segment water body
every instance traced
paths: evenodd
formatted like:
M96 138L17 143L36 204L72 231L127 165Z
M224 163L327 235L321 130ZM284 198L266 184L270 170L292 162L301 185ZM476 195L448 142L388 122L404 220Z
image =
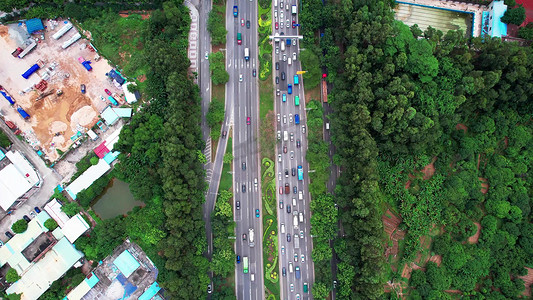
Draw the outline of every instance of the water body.
M427 7L419 6L401 3L399 3L395 11L395 19L399 20L409 26L416 24L423 30L430 26L441 31L445 34L448 30L461 30L468 37L472 35L472 14Z
M123 181L113 178L100 196L94 201L96 201L92 208L100 218L105 219L113 218L117 216L126 214L127 213L137 206L143 206L144 202L135 200L129 189L129 185Z

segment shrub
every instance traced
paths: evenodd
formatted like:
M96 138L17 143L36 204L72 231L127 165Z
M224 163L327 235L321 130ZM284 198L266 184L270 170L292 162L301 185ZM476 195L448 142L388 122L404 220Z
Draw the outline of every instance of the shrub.
M99 158L95 156L96 157L92 157L90 158L90 162L93 166L94 165L98 164L99 160Z
M10 268L7 272L5 278L7 282L12 283L17 281L21 278L18 274L16 270L12 268Z
M14 223L11 228L13 231L14 232L18 234L18 233L22 233L26 231L28 227L28 223L25 220L21 219Z
M5 133L0 131L0 147L6 148L10 146L11 144L11 142L8 137Z
M503 23L510 24L521 25L524 21L526 17L525 14L525 10L524 8L521 4L519 7L515 8L507 9L507 10L502 18L501 16L501 20Z
M69 203L65 203L61 208L62 211L70 217L74 216L75 215L81 211L81 209L77 203L75 202L67 202Z
M54 219L50 218L45 221L44 225L47 229L51 231L55 230L58 226L57 222Z

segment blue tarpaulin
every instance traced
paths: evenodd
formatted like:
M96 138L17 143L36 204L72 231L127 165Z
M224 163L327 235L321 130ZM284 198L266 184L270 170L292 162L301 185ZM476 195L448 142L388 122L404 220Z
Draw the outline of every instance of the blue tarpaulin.
M9 96L8 96L6 92L2 91L0 91L1 94L8 100L11 105L15 104L15 101Z
M90 71L92 70L92 66L89 64L92 62L88 61L85 61L81 64L87 69L85 70Z
M42 22L41 19L35 18L33 19L28 20L24 23L26 24L28 33L31 34L38 31L43 30L44 30L44 27Z
M25 110L20 107L18 107L17 110L21 116L25 119L31 118L30 117L30 115L26 112L25 111Z

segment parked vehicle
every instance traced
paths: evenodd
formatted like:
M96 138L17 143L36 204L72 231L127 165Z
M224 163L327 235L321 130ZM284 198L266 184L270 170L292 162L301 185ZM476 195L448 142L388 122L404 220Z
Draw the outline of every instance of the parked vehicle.
M23 218L26 222L30 222L32 220L26 215L24 215Z
M40 213L41 211L38 207L34 207L34 209L36 213Z

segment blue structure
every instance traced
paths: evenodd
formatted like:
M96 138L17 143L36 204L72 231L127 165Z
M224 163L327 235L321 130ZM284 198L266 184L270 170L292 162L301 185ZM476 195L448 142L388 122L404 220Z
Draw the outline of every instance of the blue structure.
M25 110L20 107L18 107L17 110L21 116L25 119L29 119L30 117L30 115L26 112L25 111Z
M33 34L35 32L42 30L44 30L44 26L41 20L42 19L35 18L33 19L32 19L25 21L26 27L27 25L27 30L29 34Z
M125 79L117 72L113 69L108 73L109 78L110 77L119 83L119 85L123 85L125 83Z
M113 263L126 278L128 278L139 266L140 268L140 263L134 258L128 250L124 250L113 262Z
M23 78L27 79L35 72L40 68L38 64L35 64L32 66L23 74L22 75Z
M149 300L153 298L161 288L159 286L157 282L154 282L139 298L138 300Z
M489 24L488 32L490 36L495 37L501 37L507 35L507 24L503 23L501 20L507 9L507 5L504 4L504 1L494 1L490 4L489 9Z
M90 64L92 63L89 61L85 61L81 64L85 67L87 71L91 71L92 70L92 66Z
M1 94L8 100L11 105L15 104L15 102L9 95L8 96L6 92L2 91L0 91L0 95Z

